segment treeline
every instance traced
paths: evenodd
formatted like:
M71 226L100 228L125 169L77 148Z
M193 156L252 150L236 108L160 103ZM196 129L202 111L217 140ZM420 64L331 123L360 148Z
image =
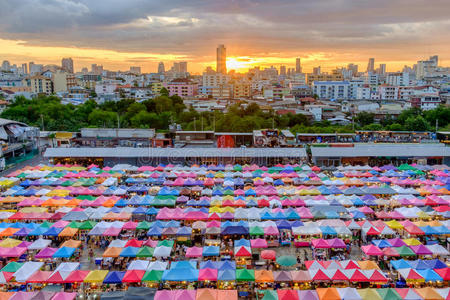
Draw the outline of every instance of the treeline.
M191 108L187 108L179 96L173 96L163 95L154 99L138 102L131 99L125 99L115 102L106 102L98 105L93 99L77 106L70 104L61 104L60 99L54 96L43 96L31 99L19 97L1 113L1 117L19 121L51 131L77 131L84 127L97 127L114 128L118 126L122 128L154 128L161 131L168 130L170 124L180 124L183 130L214 130L220 132L250 132L257 129L270 128L289 129L294 133L298 132L315 133L351 132L355 129L376 130L433 130L437 118L440 127L446 127L450 121L450 109L443 107L426 112L416 109L404 110L397 119L389 118L378 124L374 122L375 114L364 112L354 116L354 125L341 126L333 125L326 121L318 122L310 122L306 116L299 114L278 115L271 111L264 111L255 103L248 104L243 108L237 104L229 107L228 112L224 113L217 111L198 112Z

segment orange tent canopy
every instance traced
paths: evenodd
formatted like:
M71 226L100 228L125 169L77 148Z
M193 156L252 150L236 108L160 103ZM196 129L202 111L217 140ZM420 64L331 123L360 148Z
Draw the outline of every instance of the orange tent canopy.
M81 243L81 241L73 240L71 239L66 241L59 247L63 247L76 248L80 247Z
M58 236L63 237L71 237L75 235L78 231L78 229L77 228L65 227L58 235Z
M107 248L105 252L104 252L102 256L105 257L114 257L114 258L119 256L123 248L117 247L110 247L108 248Z
M237 300L238 298L237 290L218 290L217 293L217 300Z
M365 260L367 261L359 261L357 262L361 269L364 270L379 269L378 265L373 261L369 260Z
M316 291L318 295L320 300L341 300L341 298L336 288L317 288Z
M274 282L274 277L272 271L266 270L255 270L255 282Z
M20 230L20 228L13 228L9 227L11 228L7 228L0 232L0 237L7 237L11 236L16 232Z
M198 289L197 292L196 296L196 300L206 300L217 299L218 290L212 289Z
M429 287L424 287L426 288L415 288L415 290L422 298L427 299L443 299L440 294L436 292L433 288Z

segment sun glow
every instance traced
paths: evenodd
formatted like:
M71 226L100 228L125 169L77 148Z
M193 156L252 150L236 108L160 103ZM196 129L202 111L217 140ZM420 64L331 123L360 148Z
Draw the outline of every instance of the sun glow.
M250 68L254 67L257 63L253 58L245 56L240 56L238 57L227 57L227 63L226 61L227 66L227 70L244 71L248 70Z

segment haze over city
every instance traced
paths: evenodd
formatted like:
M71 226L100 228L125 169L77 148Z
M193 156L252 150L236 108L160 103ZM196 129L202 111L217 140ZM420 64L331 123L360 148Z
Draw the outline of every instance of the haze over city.
M450 43L448 36L450 25L448 18L450 1L360 1L356 2L347 0L306 2L302 1L172 1L166 3L158 1L42 1L17 1L7 0L2 2L0 13L0 57L18 64L31 61L47 64L59 64L61 57L73 57L76 72L94 63L101 64L108 70L127 70L130 65L140 65L143 72L156 72L159 60L171 65L175 61L187 61L191 73L201 73L207 66L215 66L215 48L217 44L227 44L227 69L241 72L255 66L267 67L284 65L293 66L297 57L301 57L303 70L310 73L314 66L321 66L325 72L352 62L365 67L369 57L375 57L378 63L387 64L387 71L396 71L434 54L440 54L440 64L444 66L449 64Z

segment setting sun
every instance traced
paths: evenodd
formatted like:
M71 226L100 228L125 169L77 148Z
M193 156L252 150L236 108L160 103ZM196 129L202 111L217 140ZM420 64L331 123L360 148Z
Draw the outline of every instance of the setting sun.
M227 60L227 69L230 70L241 71L245 71L254 66L255 62L252 58L244 56L239 56L241 57L228 57Z

